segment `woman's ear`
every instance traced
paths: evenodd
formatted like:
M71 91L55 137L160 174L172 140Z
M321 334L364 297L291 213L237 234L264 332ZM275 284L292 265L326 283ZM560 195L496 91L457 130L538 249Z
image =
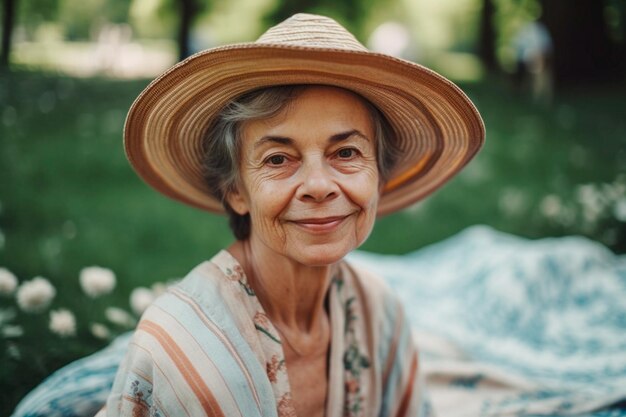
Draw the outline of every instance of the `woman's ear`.
M379 197L382 197L382 195L384 191L387 184L385 181L383 181L379 173L379 182L378 189Z
M226 201L233 210L238 214L242 216L249 213L249 208L247 200L243 194L239 191L239 187L237 186L226 195Z

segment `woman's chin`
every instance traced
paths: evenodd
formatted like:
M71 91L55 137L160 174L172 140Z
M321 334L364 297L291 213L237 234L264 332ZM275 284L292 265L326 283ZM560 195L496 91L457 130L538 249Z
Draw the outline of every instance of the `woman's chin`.
M307 245L304 247L295 247L291 250L287 251L286 255L294 261L306 266L315 267L326 266L334 264L340 261L358 245L317 244L319 245Z

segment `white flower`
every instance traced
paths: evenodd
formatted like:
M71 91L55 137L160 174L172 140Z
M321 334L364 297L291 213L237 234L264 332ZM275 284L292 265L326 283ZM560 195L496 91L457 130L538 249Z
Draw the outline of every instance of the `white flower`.
M114 289L116 282L115 274L109 269L96 266L82 268L79 279L83 291L89 296L93 298L109 293Z
M4 308L0 309L0 326L11 321L16 317L16 313L14 309L12 308Z
M104 325L100 323L92 323L90 327L90 330L94 337L98 338L99 339L108 339L110 336L110 332L108 328Z
M615 204L613 208L613 214L616 219L621 222L626 222L626 197L621 198L615 202Z
M6 338L12 338L19 337L23 335L23 330L21 326L9 324L16 316L15 310L11 308L0 309L0 336Z
M133 310L139 317L155 299L155 295L153 291L147 288L143 287L139 287L134 289L131 293L130 298L130 305Z
M592 223L596 222L605 208L606 204L606 198L598 188L592 184L584 184L577 187L577 198L582 207L583 216L587 222Z
M605 183L601 185L602 194L605 198L609 202L615 201L622 196L623 192L622 188L623 186L622 184L614 183Z
M152 284L151 288L154 298L156 298L161 295L165 293L170 286L176 283L175 281L170 281L166 283L158 282Z
M132 327L136 324L136 320L126 311L120 308L114 307L108 307L105 311L105 317L112 323L124 327Z
M1 332L3 337L6 338L15 338L20 337L22 336L24 332L22 327L18 325L8 325L1 328Z
M613 185L613 190L615 194L615 199L619 199L621 197L626 197L626 184L615 182Z
M36 312L47 308L56 294L56 290L47 279L40 277L36 277L29 281L26 281L18 288L16 296L19 307L26 312Z
M559 197L553 194L550 194L545 196L542 200L540 204L540 210L544 217L551 219L556 219L561 212L562 206L561 201Z
M68 336L72 336L76 334L76 322L74 314L70 311L66 309L60 309L58 310L54 310L50 312L50 318L49 327L52 332L58 335L63 337Z
M9 357L18 361L22 359L22 355L20 350L17 344L13 343L7 343L7 346L6 351Z
M520 190L513 188L506 188L502 193L499 198L498 203L499 209L505 214L509 216L517 216L522 215L526 208L527 204L527 198L524 192Z
M0 268L0 294L8 295L12 294L17 286L17 279L14 274L9 271L8 269L4 268Z

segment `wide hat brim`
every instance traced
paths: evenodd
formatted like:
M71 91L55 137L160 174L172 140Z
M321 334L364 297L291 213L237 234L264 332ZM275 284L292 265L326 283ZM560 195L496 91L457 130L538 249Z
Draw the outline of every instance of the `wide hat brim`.
M137 173L151 186L171 198L201 209L217 213L225 212L222 203L211 196L202 174L203 144L208 128L225 105L245 92L268 86L299 84L328 85L351 90L373 103L385 116L394 130L401 153L382 192L378 208L378 215L394 212L410 205L432 193L465 166L483 145L485 134L484 124L474 105L455 84L438 74L420 65L378 53L344 49L248 43L215 48L199 53L176 65L151 83L135 101L127 116L124 134L126 155Z

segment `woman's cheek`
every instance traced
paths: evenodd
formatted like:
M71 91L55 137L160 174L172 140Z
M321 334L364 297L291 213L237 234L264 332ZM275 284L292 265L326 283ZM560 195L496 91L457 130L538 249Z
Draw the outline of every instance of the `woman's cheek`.
M350 176L345 180L352 182L352 186L347 188L352 190L352 194L360 201L361 205L365 205L376 204L379 196L379 180L378 171L376 168L366 167L362 167L358 172Z

